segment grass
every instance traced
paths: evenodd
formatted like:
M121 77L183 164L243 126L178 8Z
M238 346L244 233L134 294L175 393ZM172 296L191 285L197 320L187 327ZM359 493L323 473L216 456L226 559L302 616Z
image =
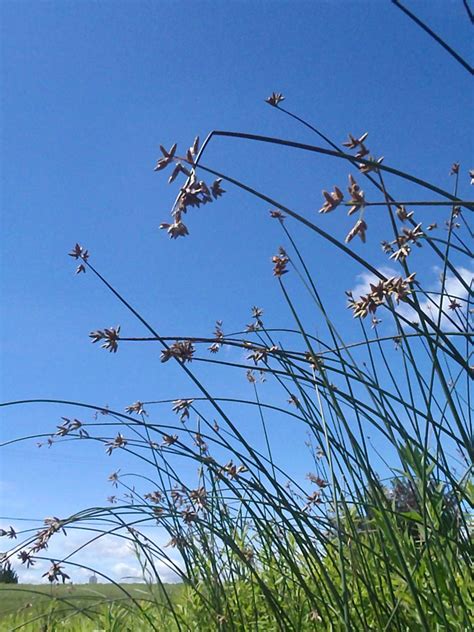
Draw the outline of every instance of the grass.
M50 438L54 441L69 440L102 442L106 454L125 452L148 470L148 476L116 473L110 478L117 491L110 507L94 507L62 519L52 517L35 535L6 533L15 540L7 556L28 563L46 559L44 551L55 534L93 520L105 525L103 531L126 540L133 546L151 591L145 599L135 586L128 602L90 606L86 595L73 594L62 612L68 588L44 615L49 631L67 616L67 629L93 629L85 616L109 630L330 631L467 631L474 620L472 559L473 453L472 428L472 281L463 274L472 261L470 220L474 204L459 196L461 170L454 163L452 192L384 164L368 153L366 137L349 136L347 153L305 121L305 126L329 143L331 150L286 140L233 132L211 133L200 148L198 138L184 155L164 148L156 170L172 169L171 181L183 177L170 220L161 226L173 238L187 236L184 220L195 208L218 202L225 182L267 203L286 243L273 256L273 275L293 324L292 329L267 324L261 307L252 308L252 322L242 331L226 334L219 320L211 337L165 337L92 265L88 251L77 243L70 255L78 261L78 272L88 271L132 313L146 336L124 335L119 326L91 331L91 341L116 354L123 344L142 342L161 347L161 363L175 362L189 379L193 392L177 400L136 402L121 412L79 402L55 402L73 409ZM317 152L347 163L349 175L347 195L342 185L324 193L318 224L257 190L202 163L205 150L216 134L230 138L290 147L296 151ZM333 303L326 301L293 233L294 224L303 224L316 245L321 238L333 246L334 265L356 265L358 272L373 276L361 296L348 293L348 304L357 325L358 341L346 341L346 327L337 328ZM271 419L306 432L309 476L304 481L276 460L269 430ZM251 395L248 399L222 398L201 381L194 370L196 361L245 372ZM390 278L351 243L370 238L371 204L385 214L384 253L397 272ZM399 179L441 198L435 206L445 213L446 231L438 231L429 214L430 200L418 199L412 212L396 200ZM342 213L348 207L355 220L348 235L331 234L323 228L326 213ZM260 441L246 437L238 421L241 414L250 414L261 428ZM65 570L74 557L53 561L49 574L52 583L66 579ZM158 566L164 563L181 578L183 587L162 585ZM149 524L159 525L170 537L165 548L139 528ZM425 279L434 264L441 270L439 287L433 291ZM161 425L159 411L166 406L176 414L175 422ZM281 107L282 95L273 95L267 101L284 115L300 119ZM83 610L73 624L71 605L77 597ZM183 475L190 461L195 465L195 476ZM87 422L77 410L96 413ZM273 385L269 392L261 385L262 377ZM205 184L197 172L216 179ZM364 195L359 182L364 180L369 188ZM224 357L218 353L225 346L230 352Z
M105 583L92 585L84 584L57 584L49 585L27 584L0 584L0 618L29 607L48 606L52 599L70 603L72 608L84 606L89 606L94 603L123 601L127 601L122 589L126 590L134 599L143 599L150 596L150 587L145 584L120 584L121 588L112 584ZM178 595L181 589L179 585L166 584L166 591ZM157 598L160 593L159 589L152 590L153 598Z
M50 630L55 626L59 629L65 629L73 631L86 631L100 629L100 625L110 626L112 621L120 621L120 626L129 618L131 629L134 618L134 609L130 610L131 599L124 595L124 590L134 599L146 603L157 604L164 599L160 588L134 583L117 586L110 584L97 584L93 585L81 584L40 585L32 584L0 585L0 630L5 632L19 626L23 629L38 630L45 620L49 620ZM182 586L169 584L165 586L167 592L178 604L182 591Z

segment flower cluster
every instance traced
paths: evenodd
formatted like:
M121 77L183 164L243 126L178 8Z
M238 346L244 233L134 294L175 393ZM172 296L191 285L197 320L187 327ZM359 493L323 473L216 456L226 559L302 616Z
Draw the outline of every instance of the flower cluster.
M144 494L144 498L155 504L157 504L161 502L163 498L163 494L159 491L157 490L152 492Z
M48 548L50 538L56 533L61 532L66 535L64 527L65 522L55 516L49 517L44 519L45 528L39 530L36 534L34 541L28 550L19 551L18 557L21 561L22 564L26 564L27 568L34 565L34 561L31 556L40 551ZM59 576L64 580L69 578L68 576L58 571L57 576L48 572L43 575L43 577L48 576L49 582L56 581Z
M77 242L74 247L68 255L72 257L77 260L80 259L84 262L87 262L89 255L88 250L81 247ZM76 270L76 274L81 273L85 273L86 271L85 265L82 263L80 263Z
M116 326L118 327L113 327L102 330L97 330L90 333L89 336L92 340L92 344L102 340L104 341L100 348L106 349L110 352L116 353L118 349L118 343L120 330L120 326Z
M421 229L421 223L418 223L414 228L410 229L404 227L401 232L394 241L390 242L391 246L395 245L398 247L396 251L392 249L391 259L402 262L407 258L411 251L410 243L415 244L419 247L422 245L417 241L424 236L424 232Z
M288 272L286 268L289 261L289 258L284 249L281 246L279 249L279 254L272 257L272 261L274 265L273 272L274 276L280 277Z
M14 530L12 526L10 526L8 530L2 529L0 529L0 537L4 537L5 536L9 538L10 539L17 539L17 535L15 530Z
M364 244L366 241L366 236L367 224L363 219L359 219L351 230L350 230L345 239L345 242L348 243L356 236L358 235Z
M301 407L300 406L300 402L298 398L295 394L290 394L290 396L288 400L287 399L288 404L293 405L297 408Z
M368 136L367 132L358 138L357 138L350 134L348 141L344 142L342 145L352 150L357 150L355 156L356 159L364 159L370 163L370 165L366 162L358 164L359 170L363 173L368 173L371 171L377 171L377 167L383 162L383 157L377 159L373 156L369 156L369 149L365 146L365 141Z
M48 517L44 519L44 524L46 525L47 529L44 530L48 532L49 537L56 533L61 531L65 536L66 534L64 527L65 522L59 518L55 516L52 517Z
M64 584L66 579L70 579L69 575L68 575L62 571L62 566L52 560L51 559L51 564L52 564L50 568L47 572L42 575L42 577L47 577L49 583L58 582L60 578Z
M344 196L341 190L336 186L334 188L334 192L330 193L325 190L322 191L322 194L325 200L325 202L319 211L319 213L326 213L331 212L337 208L342 201Z
M202 486L189 492L189 497L191 501L197 508L202 510L206 509L207 505L207 494L205 488Z
M260 362L267 363L268 357L268 353L269 349L262 347L253 347L251 353L248 354L247 357L248 360L252 360L256 365Z
M225 474L232 480L236 478L238 474L245 472L248 469L243 465L238 466L233 463L233 460L230 460L227 464L222 467L219 472L221 474Z
M394 297L397 303L404 300L411 292L410 286L414 281L415 273L411 273L405 280L401 277L392 277L383 281L382 280L376 285L370 283L370 292L355 301L351 292L346 292L349 299L348 307L353 310L353 316L356 318L364 318L369 314L374 314L379 306L383 304L388 297Z
M191 361L195 350L194 345L189 341L177 341L169 347L161 352L161 362L167 362L169 359L174 358L182 362Z
M109 474L108 481L116 488L118 488L119 476L120 469L119 471L113 472L110 476Z
M271 211L270 209L270 217L274 219L278 219L282 222L285 218L286 217L280 210L276 209L272 209Z
M123 448L127 445L127 441L120 432L116 436L113 440L106 442L106 446L108 446L106 450L106 453L110 456L115 449L119 448Z
M322 356L316 354L316 355L312 352L309 351L305 353L305 358L306 360L315 370L320 371L322 370L324 365Z
M197 447L202 451L206 452L208 449L207 443L205 441L201 433L197 432L194 436L194 442Z
M134 413L138 415L147 415L147 413L145 410L141 401L138 401L126 407L125 410L128 414Z
M65 417L62 417L63 423L57 426L57 430L55 434L59 436L63 437L74 431L79 430L79 436L82 438L86 438L90 435L81 427L83 426L82 422L77 419L71 420Z
M180 419L183 423L189 419L190 414L189 409L194 400L190 399L182 399L178 400L175 400L173 403L172 411L176 413L176 414L180 414Z
M349 210L348 213L349 216L365 207L366 201L365 203L364 192L360 188L356 181L350 173L349 175L349 185L348 190L351 198L348 202L352 205Z
M329 484L327 481L316 475L312 473L308 473L306 478L316 485L322 489L328 486Z
M453 311L461 309L462 305L457 299L453 298L451 299L450 297L450 302L448 308Z
M224 340L224 333L222 327L223 321L217 319L214 332L215 342L211 344L209 348L208 348L211 353L217 353L221 347Z
M178 441L178 435L173 435L163 434L163 445L168 446L168 447L172 445Z
M175 166L168 180L170 184L181 174L186 175L186 180L180 190L172 211L173 223L161 223L160 228L166 230L172 239L189 234L186 226L182 220L182 215L186 213L188 208L199 207L215 200L225 192L221 185L222 179L218 178L209 186L202 180L198 180L195 172L196 160L199 150L199 137L196 138L184 157L176 157L177 143L173 144L169 151L160 145L160 149L163 155L158 161L155 167L155 171L161 171L174 162ZM184 165L190 165L191 170Z
M313 507L318 504L321 504L322 500L321 499L321 493L318 489L306 497L307 501L305 506L302 511L308 511Z
M255 384L257 383L257 378L253 369L249 369L246 373L246 378L250 384ZM260 383L264 383L266 380L264 371L260 369L258 379Z
M179 548L183 548L187 546L188 544L187 540L184 537L180 536L173 536L170 540L165 546L166 547Z
M360 147L365 149L364 144L363 144L366 139L368 136L368 131L358 138L355 138L352 134L348 134L348 138L349 137L348 141L342 143L343 145L344 146L350 149L355 149L359 147Z
M272 106L276 106L286 98L281 93L273 92L270 97L266 98L265 102Z
M154 171L159 171L166 168L168 165L172 163L178 144L174 143L168 152L161 144L160 149L163 155L163 158L159 159L155 167Z
M372 171L378 171L378 166L383 163L384 157L377 158L371 155L370 154L366 160L370 161L370 164L364 163L360 163L358 166L360 172L366 174Z
M413 219L412 218L414 214L413 211L409 212L407 212L405 206L401 205L397 207L397 217L403 222L404 222L409 219Z
M185 524L189 525L198 520L198 515L191 507L187 507L182 511L181 515Z
M349 173L349 182L348 191L350 195L349 203L350 207L348 213L349 216L359 211L363 211L366 205L366 201L363 192L353 176ZM331 212L339 206L345 197L342 192L336 185L332 194L324 190L322 191L325 202L319 211L324 214ZM345 242L349 243L357 234L361 239L364 244L366 239L367 224L361 216L345 238ZM350 139L346 146L356 147L358 146L363 147L363 141L367 135L365 134L359 140L350 135Z
M263 311L261 308L254 306L252 309L252 317L254 320L254 322L247 324L245 331L249 333L256 332L260 330L263 326L263 321L262 323L261 316L263 315Z
M28 568L32 567L35 563L35 561L32 557L32 551L23 550L18 553L18 558L21 562L22 564L26 564L27 569Z

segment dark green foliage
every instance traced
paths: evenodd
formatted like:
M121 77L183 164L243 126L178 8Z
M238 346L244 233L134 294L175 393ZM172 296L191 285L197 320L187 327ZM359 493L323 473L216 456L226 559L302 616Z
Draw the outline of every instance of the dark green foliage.
M18 584L18 575L14 569L12 568L11 564L8 560L1 564L0 565L0 583L7 584Z

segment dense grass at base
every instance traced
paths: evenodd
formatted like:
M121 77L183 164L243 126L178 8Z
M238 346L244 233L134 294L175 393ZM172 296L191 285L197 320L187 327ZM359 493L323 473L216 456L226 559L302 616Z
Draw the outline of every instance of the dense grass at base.
M340 618L340 605L333 599L320 600L311 570L312 559L299 557L290 541L288 549L298 561L301 578L292 577L289 567L282 558L264 559L261 550L256 556L253 567L258 570L262 586L247 572L248 568L234 560L235 571L239 570L240 580L222 583L218 577L186 587L182 584L166 584L168 603L159 585L133 584L117 586L111 584L38 586L34 585L2 586L0 596L2 607L0 618L0 632L60 632L219 632L224 630L267 632L290 630L301 632L341 632L347 628ZM351 630L410 632L419 629L419 616L406 582L399 572L389 578L381 573L379 551L374 545L370 551L363 545L372 530L367 533L360 532L357 547L350 543L346 548L348 566L345 603L350 617L357 621ZM472 629L474 617L471 569L459 558L453 586L443 578L443 556L433 557L430 563L436 567L439 588L435 599L430 590L426 555L422 555L412 580L423 597L422 610L428 629L438 632L465 632ZM339 570L327 556L323 560L327 585L334 585L338 594L342 587ZM410 563L410 540L412 555L418 553L419 545L408 532L399 531L399 541ZM361 580L359 573L363 559L368 566L368 571L378 585L378 593L374 594ZM397 598L396 615L392 614L389 589ZM387 542L383 548L388 558L396 564ZM284 609L286 622L280 623L278 611ZM324 614L326 608L333 614L325 621L319 613ZM357 549L360 545L366 553L362 558ZM447 613L439 623L439 611ZM268 589L271 593L270 602L264 591ZM125 596L120 588L128 591L129 597Z

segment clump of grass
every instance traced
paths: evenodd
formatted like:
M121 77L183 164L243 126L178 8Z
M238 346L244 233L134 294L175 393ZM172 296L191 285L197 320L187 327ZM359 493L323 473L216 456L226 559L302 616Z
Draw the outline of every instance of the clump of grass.
M89 422L66 416L48 441L57 442L63 438L102 442L106 453L128 452L149 470L132 481L117 470L109 479L117 490L107 507L95 507L64 519L52 518L34 535L21 537L7 555L30 565L43 558L50 539L60 531L78 527L89 519L104 520L104 528L91 529L93 540L112 533L132 543L149 586L162 585L163 598L130 599L125 614L108 609L108 630L133 616L133 630L311 630L467 630L472 622L472 413L472 281L463 274L472 255L467 236L474 204L459 197L461 168L454 163L452 193L392 167L370 153L366 135L349 135L345 152L312 125L302 122L332 148L236 132L212 132L200 148L198 139L184 152L164 148L155 170L172 169L169 182L183 178L165 230L172 239L189 235L184 219L196 208L213 203L234 186L267 203L273 220L279 223L285 243L272 258L274 276L295 326L289 330L267 325L262 307L252 307L252 320L240 332L225 333L223 322L218 320L212 336L176 338L161 335L91 263L89 252L77 243L70 254L78 263L77 273L91 272L135 317L147 336L124 335L119 325L91 332L91 341L116 354L124 344L146 340L161 347L161 363L176 362L189 378L193 393L171 401L132 403L122 412L74 402L70 406L95 412ZM350 170L347 191L343 185L324 189L318 224L252 187L203 163L206 148L215 136L289 147L346 161ZM350 261L372 278L362 296L348 292L348 306L361 329L359 342L346 341L292 232L293 224L303 224L316 240L325 239L334 249L335 261ZM275 459L268 424L273 416L306 431L311 466L307 479L302 481ZM245 372L253 397L233 400L217 396L192 370L196 361L212 363L223 371L235 367ZM371 208L387 214L382 248L398 272L389 277L353 248L352 240L371 240ZM262 426L262 445L251 442L235 421L235 408L253 412ZM355 219L348 234L331 234L323 228L325 214L345 212ZM400 178L436 195L437 200L400 200L395 191ZM439 290L433 292L423 283L424 260L437 261L442 271ZM164 562L185 584L178 598L161 583L159 567ZM71 558L53 561L48 577L52 583L67 580L66 567L74 563ZM161 546L141 527L156 523L170 535L167 547ZM169 406L176 415L176 424L155 422L155 406ZM264 399L263 379L277 387L289 404ZM432 206L447 212L444 234L425 213ZM305 300L319 313L318 332L305 324ZM275 92L266 102L282 113L302 120L281 106L284 96ZM196 478L182 475L182 463L196 464ZM223 347L230 349L224 359L219 353ZM382 318L387 334L379 333Z

